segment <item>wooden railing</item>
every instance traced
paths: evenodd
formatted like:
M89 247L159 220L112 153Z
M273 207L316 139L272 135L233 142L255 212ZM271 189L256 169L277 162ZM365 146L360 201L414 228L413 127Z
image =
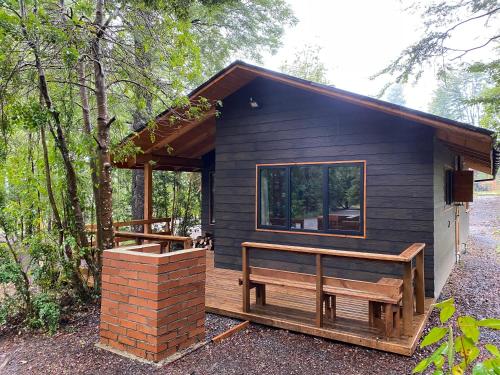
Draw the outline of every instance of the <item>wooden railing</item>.
M144 219L118 222L113 222L114 231L118 231L122 227L127 227L145 225L149 225L159 223L166 223L166 231L170 231L170 226L171 218L154 218L156 219L142 220ZM91 232L95 232L97 228L96 224L90 224L86 225L86 229Z
M316 291L316 298L317 320L322 320L320 315L322 300L323 271L322 256L340 257L401 264L404 268L403 277L403 333L406 335L411 335L413 331L412 327L414 306L417 314L423 314L425 310L424 254L425 243L414 243L398 255L349 251L282 245L248 242L242 242L242 280L244 288L244 306L249 304L249 295L246 295L250 281L250 275L249 250L253 249L289 252L316 255L316 278L317 282ZM411 266L415 258L415 267Z
M142 244L146 241L153 242L157 242L161 244L162 252L170 250L170 247L173 242L179 242L183 244L183 248L187 249L192 247L192 241L191 237L158 234L150 233L149 234L143 233L130 232L122 231L115 231L115 243L119 246L120 242L131 240L135 240L138 245Z

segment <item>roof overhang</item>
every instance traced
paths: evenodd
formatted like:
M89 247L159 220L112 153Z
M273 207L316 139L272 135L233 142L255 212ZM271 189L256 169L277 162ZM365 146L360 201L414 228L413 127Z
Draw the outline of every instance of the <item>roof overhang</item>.
M467 167L494 175L497 169L494 155L495 133L489 130L462 123L346 91L337 88L308 81L245 63L240 61L236 61L221 71L189 94L189 99L194 102L203 97L212 103L222 100L257 78L260 77L374 110L435 128L437 138L443 142L452 150L463 157ZM194 120L172 123L171 118L174 114L174 110L167 110L156 117L156 127L144 127L127 138L142 150L142 155L114 165L120 168L141 168L145 162L154 162L154 168L162 170L183 170L190 171L199 170L196 160L201 161L201 156L215 148L215 126L216 112L214 108Z

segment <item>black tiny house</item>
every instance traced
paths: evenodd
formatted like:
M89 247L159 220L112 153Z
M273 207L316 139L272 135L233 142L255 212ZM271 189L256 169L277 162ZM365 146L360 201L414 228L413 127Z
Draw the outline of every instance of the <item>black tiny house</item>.
M155 168L202 172L202 230L215 236L215 265L222 268L241 269L241 243L246 241L397 254L415 242L425 242L425 265L426 293L431 297L439 294L468 235L468 202L454 200L453 195L464 194L469 188L465 171L475 169L494 175L498 167L498 152L494 149L495 135L490 131L278 73L236 61L191 93L192 101L202 96L214 102L223 101L217 112L211 111L201 118L185 122L183 126L172 127L168 120L169 110L157 117L159 133L152 139L149 127L139 131L132 139L145 154L119 166L138 168L153 160ZM339 259L325 264L326 272L340 277L372 280L382 274L400 274L400 269L359 261ZM315 266L308 257L270 253L255 254L256 263L298 272L309 272Z

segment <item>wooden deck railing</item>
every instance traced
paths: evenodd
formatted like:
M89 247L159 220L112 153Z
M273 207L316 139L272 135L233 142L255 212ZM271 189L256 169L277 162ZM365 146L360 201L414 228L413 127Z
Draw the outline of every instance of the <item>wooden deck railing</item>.
M167 228L166 227L166 231L170 231L170 226L171 218L153 218L155 219L143 220L145 219L117 222L113 222L113 226L115 231L119 230L119 228L132 226L149 225L159 223L165 223ZM95 232L97 228L96 224L89 224L85 226L88 231Z
M425 243L414 243L398 255L349 251L282 245L248 242L242 242L242 275L244 290L248 290L250 265L249 260L249 250L254 249L289 252L316 255L316 275L317 283L316 292L317 318L321 320L319 313L321 309L322 297L323 272L322 257L325 256L349 258L402 264L404 269L403 276L403 333L406 335L411 335L413 330L412 326L414 305L417 314L423 314L425 309L424 257ZM244 295L244 304L249 304L249 296ZM411 266L415 258L415 267Z
M169 248L171 243L175 242L179 242L183 244L184 249L192 248L192 240L190 237L169 235L156 234L152 233L151 234L122 231L115 231L115 239L118 243L124 240L135 240L137 244L141 244L146 241L155 242L159 242L162 247L162 252L165 247Z

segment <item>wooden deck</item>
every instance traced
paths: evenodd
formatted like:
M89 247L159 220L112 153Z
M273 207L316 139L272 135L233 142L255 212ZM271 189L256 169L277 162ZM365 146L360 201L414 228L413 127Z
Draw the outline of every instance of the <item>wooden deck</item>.
M224 269L214 268L213 252L207 250L206 311L235 318L247 320L266 325L367 347L408 356L412 355L430 314L433 299L427 298L425 302L425 313L420 315L414 315L413 322L413 333L410 337L392 338L387 339L380 336L379 331L368 325L368 306L367 302L341 297L337 297L337 318L335 322L325 319L323 328L315 327L315 293L295 289L269 285L267 291L267 304L263 307L254 306L255 298L254 291L251 292L251 313L243 313L242 308L242 288L237 282L242 272Z

